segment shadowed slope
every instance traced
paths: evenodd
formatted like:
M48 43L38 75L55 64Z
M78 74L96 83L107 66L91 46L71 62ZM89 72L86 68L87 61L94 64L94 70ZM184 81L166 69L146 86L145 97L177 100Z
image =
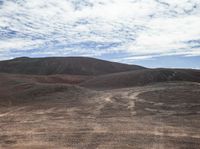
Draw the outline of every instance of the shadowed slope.
M73 98L74 95L78 94L82 94L86 93L86 89L73 85L71 84L75 84L79 83L85 79L87 79L76 76L58 76L60 75L54 76L41 76L25 75L3 74L0 73L0 106L11 106L16 105L37 103L37 102L41 103L45 101L51 102L52 100L56 100L57 98L61 98L56 94L64 93L66 97L65 96L66 100L68 97Z
M13 79L18 80L22 80L30 82L43 83L55 83L72 84L78 84L87 80L94 78L94 76L78 75L69 75L65 74L49 75L34 75L18 74L1 73L0 72L0 77L4 77L7 76L5 77L15 80Z
M96 59L92 58L80 57L62 57L40 58L34 58L20 57L22 58L17 58L12 60L2 61L0 63L0 72L9 73L22 74L43 75L61 74L82 75L100 75L112 73L128 71L133 70L143 69L143 67L135 65L131 65L123 64L101 60Z
M145 85L151 83L161 82L172 81L183 81L200 82L200 70L196 70L178 69L145 69L143 70L133 71L118 73L101 76L98 77L87 81L82 83L82 87L83 86L91 88L121 88L135 86Z

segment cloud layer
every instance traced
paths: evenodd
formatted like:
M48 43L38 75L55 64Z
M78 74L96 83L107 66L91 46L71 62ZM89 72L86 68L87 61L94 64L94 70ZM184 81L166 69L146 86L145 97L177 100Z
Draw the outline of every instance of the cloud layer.
M147 59L153 57L171 55L200 56L200 0L57 0L0 0L0 59L5 59L20 56L59 56L76 55L100 57L106 56L112 59L119 59L125 61L143 59Z

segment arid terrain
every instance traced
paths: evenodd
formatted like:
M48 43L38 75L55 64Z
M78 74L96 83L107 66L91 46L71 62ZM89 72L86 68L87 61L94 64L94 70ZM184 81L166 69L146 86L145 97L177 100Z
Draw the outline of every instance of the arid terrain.
M103 61L78 58L72 62L71 59L62 59L62 63L67 63L68 65L62 67L59 57L59 62L55 59L48 60L40 59L21 58L12 60L0 62L0 148L3 149L200 149L200 70L184 69L150 69L134 65L128 65ZM37 61L38 71L37 66L33 68L33 61Z

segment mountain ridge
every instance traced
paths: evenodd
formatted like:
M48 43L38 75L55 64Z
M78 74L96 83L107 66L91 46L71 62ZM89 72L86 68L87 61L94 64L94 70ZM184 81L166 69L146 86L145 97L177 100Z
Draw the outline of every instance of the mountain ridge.
M107 61L93 58L85 57L54 57L36 58L20 57L10 60L0 61L0 72L7 73L22 74L43 75L61 74L80 75L100 75L119 72L123 72L133 70L145 69L143 66L124 64L120 63Z

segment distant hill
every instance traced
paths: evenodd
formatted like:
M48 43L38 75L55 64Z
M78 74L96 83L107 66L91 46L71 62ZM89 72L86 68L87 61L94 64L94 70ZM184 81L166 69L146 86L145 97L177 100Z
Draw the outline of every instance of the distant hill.
M112 74L100 76L82 83L82 87L83 86L91 88L120 88L145 85L152 83L162 82L171 81L185 81L196 82L200 82L200 70L184 69L146 69L142 70L132 71Z
M0 62L0 72L6 73L21 74L42 75L64 74L75 75L102 75L112 73L121 72L144 69L145 68L140 66L134 65L130 65L113 62L106 61L92 58L82 57L58 57L38 58L34 58L23 57L19 58L16 58L11 60L1 61Z

